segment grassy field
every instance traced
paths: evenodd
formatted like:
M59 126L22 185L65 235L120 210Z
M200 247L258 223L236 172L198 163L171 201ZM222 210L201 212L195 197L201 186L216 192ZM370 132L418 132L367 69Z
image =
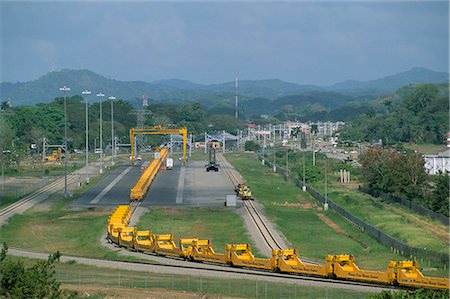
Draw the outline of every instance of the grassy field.
M137 226L141 230L151 229L154 234L160 234L173 233L177 244L180 237L194 237L212 240L214 248L218 252L225 252L225 245L228 243L251 243L250 239L246 232L242 218L233 211L223 208L153 208L141 217L140 221ZM252 250L257 253L255 248Z
M145 298L145 290L149 291L148 298L199 298L210 297L269 298L368 298L371 293L359 292L340 289L298 286L290 284L274 283L241 279L199 277L183 275L157 274L146 272L138 272L88 266L69 262L69 263L56 263L56 278L63 283L63 288L74 289L79 291L81 295L90 289L88 298L110 298L116 294L126 294L124 290L130 292L124 297L140 294L139 298ZM37 261L31 259L12 257L7 258L23 261L28 267ZM103 287L107 288L93 288L92 286Z
M435 153L446 151L447 149L445 144L438 145L434 144L419 144L421 145L409 143L405 143L403 144L405 148L411 150L416 151L423 154L437 154Z
M100 245L100 239L106 228L106 222L108 217L114 208L103 208L74 210L69 207L73 200L79 196L89 188L93 187L101 178L98 176L91 178L91 184L85 185L81 188L75 191L73 198L63 198L62 191L52 195L48 200L30 209L21 215L16 215L9 219L8 223L0 227L0 241L5 242L11 247L16 247L48 252L54 252L58 250L63 254L95 257L99 258L118 259L125 259L125 258ZM112 169L104 173L108 174ZM126 258L135 260L133 257Z
M337 177L331 176L330 181L328 194L331 199L354 215L371 224L395 238L415 247L428 249L439 252L448 253L449 249L449 236L448 227L441 223L415 213L399 205L384 203L373 197L351 189L342 184L337 183ZM315 188L323 192L324 187L316 183Z

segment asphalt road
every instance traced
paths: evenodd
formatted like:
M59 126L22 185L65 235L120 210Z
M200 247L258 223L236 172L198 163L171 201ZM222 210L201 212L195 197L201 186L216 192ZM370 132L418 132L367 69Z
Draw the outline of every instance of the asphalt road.
M174 166L172 170L160 170L151 185L142 203L143 207L156 206L224 206L226 195L234 193L233 187L226 175L223 171L215 172L206 172L204 162L202 161L191 161L183 168L179 160L174 160ZM127 163L115 169L111 174L107 175L95 186L88 191L73 203L77 206L112 206L128 204L130 190L138 180L141 174L141 170L140 165L143 163L137 163L134 167Z

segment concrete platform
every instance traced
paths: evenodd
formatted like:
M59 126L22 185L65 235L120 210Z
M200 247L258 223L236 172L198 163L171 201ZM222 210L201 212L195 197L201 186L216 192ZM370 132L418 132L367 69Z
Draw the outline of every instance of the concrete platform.
M156 176L149 190L142 203L143 207L158 206L208 206L219 207L224 206L226 195L234 194L234 190L232 185L225 172L220 169L218 172L205 172L205 161L190 161L186 166L182 166L179 160L174 160L174 166L172 170L160 170ZM129 204L129 194L130 190L137 181L141 174L140 163L134 166L127 163L120 166L111 174L104 177L104 179L74 202L74 206L112 206ZM242 202L238 201L238 207L242 206Z

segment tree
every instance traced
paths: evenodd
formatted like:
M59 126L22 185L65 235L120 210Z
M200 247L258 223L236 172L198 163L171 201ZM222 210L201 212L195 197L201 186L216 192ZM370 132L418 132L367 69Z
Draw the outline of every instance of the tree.
M433 211L441 213L449 217L449 207L450 191L449 176L449 172L446 173L441 173L435 176L434 179L435 186L433 189L430 202L429 201L429 206Z
M245 142L245 151L255 151L255 152L259 151L260 147L260 145L254 141L250 140Z
M224 130L232 134L236 134L236 130L245 128L245 124L240 120L235 118L234 116L228 115L214 115L209 117L208 121L208 125L212 130L216 131L220 131Z
M64 291L60 289L60 284L55 277L55 268L54 264L58 261L61 255L58 250L55 254L51 254L46 261L40 261L30 267L26 267L21 260L14 261L7 257L8 248L5 242L0 255L0 297L13 298L67 298L74 297L77 293Z

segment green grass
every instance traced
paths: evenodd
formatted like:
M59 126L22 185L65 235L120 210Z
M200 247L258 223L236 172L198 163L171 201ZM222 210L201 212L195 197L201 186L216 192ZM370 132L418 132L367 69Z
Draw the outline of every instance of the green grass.
M251 243L250 239L247 234L241 217L231 210L223 208L153 208L148 212L142 216L137 226L139 230L146 230L150 229L155 234L162 234L173 233L177 244L180 237L190 238L195 237L202 239L208 239L212 240L214 248L217 252L225 252L225 245L228 243ZM258 254L256 248L253 248L253 253Z
M325 212L319 207L314 207L317 202L293 184L287 184L279 174L274 174L268 166L264 166L251 154L227 154L227 159L234 165L249 184L257 201L265 206L265 212L269 219L274 222L285 236L302 255L324 262L326 254L336 254L347 253L355 255L358 265L372 269L386 269L388 260L402 259L397 255L392 253L382 245L365 234L332 210ZM342 235L318 218L320 214L325 215L346 233ZM310 207L290 206L279 206L286 203L295 205L301 203Z
M55 193L46 201L28 210L23 214L16 215L10 218L8 223L0 227L0 241L7 242L8 246L47 252L54 252L58 250L63 254L86 256L100 258L120 260L140 260L133 257L124 257L104 247L100 243L100 239L106 229L106 224L108 216L112 213L114 207L77 210L72 210L69 206L73 200L92 187L101 180L100 176L91 177L91 183L75 191L73 198L64 198L62 192ZM105 174L110 172L114 169L109 169Z
M448 227L442 224L410 211L405 208L398 205L395 210L391 204L383 203L369 195L364 194L355 190L350 190L343 185L336 182L338 177L336 176L330 176L329 181L331 182L328 186L328 197L351 213L374 226L393 237L411 246L417 247L444 253L449 253L449 248L448 241L440 239L429 231L429 227L422 225L425 223L444 232L448 232ZM323 193L324 187L319 183L315 183L314 188ZM422 223L413 221L407 217L408 215L412 215Z
M415 151L416 149L419 153L426 154L436 154L436 153L445 151L447 149L445 144L417 144L409 143L405 143L403 144L406 149L407 149Z
M214 278L195 276L163 274L159 272L156 276L154 273L119 270L83 265L76 263L56 263L56 278L65 285L87 285L129 288L131 292L137 289L147 289L155 291L162 291L166 290L188 292L196 293L200 298L203 295L218 297L261 298L368 298L372 293L352 291L342 289L310 287L283 283L274 283L244 279L218 278ZM9 256L8 258L22 261L28 266L34 264L36 260ZM102 298L113 294L106 294L102 291L97 294L90 294L89 298Z

